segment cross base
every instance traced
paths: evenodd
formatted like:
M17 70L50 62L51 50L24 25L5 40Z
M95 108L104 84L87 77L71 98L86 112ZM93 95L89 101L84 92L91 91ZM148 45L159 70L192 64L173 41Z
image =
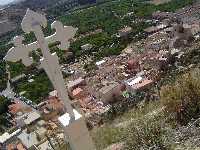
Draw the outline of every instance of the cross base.
M70 121L70 115L67 113L66 113L58 118L58 119L64 130L64 132L67 142L69 142L69 143L71 150L95 150L95 146L94 146L85 123L84 117L80 114L74 109L73 111L75 115L75 121L71 122Z

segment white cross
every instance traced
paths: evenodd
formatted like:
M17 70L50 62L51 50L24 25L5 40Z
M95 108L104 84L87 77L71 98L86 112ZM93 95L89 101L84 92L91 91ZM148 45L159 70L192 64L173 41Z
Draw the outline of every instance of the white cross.
M72 122L74 119L74 113L67 92L61 70L59 64L58 57L56 53L51 54L48 45L50 43L59 41L60 43L59 48L64 49L68 49L70 44L69 40L74 37L77 30L77 28L74 28L70 26L63 26L61 22L57 21L56 20L53 24L52 22L51 28L56 30L55 34L51 35L52 36L45 37L42 30L42 27L47 27L47 20L45 16L39 14L28 9L24 18L21 24L23 31L27 33L34 32L34 33L36 37L37 41L24 46L23 42L24 38L21 36L16 36L13 41L14 45L8 52L4 59L4 60L14 62L21 60L24 65L28 66L32 64L33 60L29 55L30 52L39 48L41 49L43 56L43 58L39 61L41 61L41 65L44 69L51 81L54 87L57 91L60 99L64 101L65 107L70 116Z

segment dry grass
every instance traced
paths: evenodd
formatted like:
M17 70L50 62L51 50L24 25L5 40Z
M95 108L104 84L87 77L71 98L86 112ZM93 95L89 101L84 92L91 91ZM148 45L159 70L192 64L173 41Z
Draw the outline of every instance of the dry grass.
M93 129L91 133L92 136L97 148L97 150L102 150L111 145L115 143L121 142L125 142L132 141L130 137L134 134L128 129L131 129L132 125L136 123L143 122L148 120L150 120L146 118L150 117L147 115L150 114L156 109L160 108L159 102L151 102L151 103L143 105L143 106L136 108L133 109L127 112L123 115L118 117L110 124L106 124L99 128ZM127 121L133 120L134 118L134 122L130 122L130 124L125 125ZM117 124L123 124L123 122L125 126L123 127L118 127ZM141 137L143 136L142 134Z
M192 119L198 118L200 114L200 70L198 69L194 69L194 70L181 76L171 85L164 86L161 90L161 103L166 107L165 111L167 115L170 114L174 114L177 122L178 123L182 125L186 125Z

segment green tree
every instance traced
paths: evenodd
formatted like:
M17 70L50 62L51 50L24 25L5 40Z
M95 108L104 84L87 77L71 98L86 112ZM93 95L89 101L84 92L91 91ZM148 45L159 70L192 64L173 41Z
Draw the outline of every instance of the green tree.
M0 115L1 115L7 112L8 111L8 107L10 103L10 101L6 98L2 96L0 96Z

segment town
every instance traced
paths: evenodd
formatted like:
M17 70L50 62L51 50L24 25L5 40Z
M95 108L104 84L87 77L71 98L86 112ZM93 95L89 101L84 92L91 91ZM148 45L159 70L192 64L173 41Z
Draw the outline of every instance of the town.
M141 25L142 30L139 27L131 26L130 21L115 32L110 31L111 36L105 33L105 29L99 28L83 33L86 28L77 28L79 35L70 39L71 43L69 50L60 51L57 47L60 43L49 44L50 50L56 51L59 58L60 66L63 75L67 93L69 97L72 107L85 117L86 124L93 138L94 142L101 142L99 137L93 137L94 131L111 121L116 122L116 118L130 111L134 108L145 107L141 103L157 103L163 95L162 87L174 81L176 77L199 67L199 50L200 28L200 20L199 16L200 10L200 2L195 2L173 11L162 11L158 10L153 12L150 17L136 17L134 10L125 14L122 18L128 17L133 25ZM5 108L0 108L2 112L0 129L1 133L0 140L0 149L4 150L30 150L46 150L51 149L66 150L69 143L66 144L65 134L59 120L60 116L65 113L65 104L59 97L58 91L54 89L42 67L40 60L42 52L39 50L35 51L34 64L23 71L19 74L12 70L13 63L5 63L6 88L0 93L1 105L8 108L7 113L3 112ZM104 149L111 145L111 146L110 150L124 149L125 144L116 140L104 145L96 144L97 149ZM165 5L154 1L147 5ZM112 12L116 18L118 13ZM38 89L40 84L46 85ZM118 127L125 125L116 123ZM61 22L66 22L61 16ZM16 71L21 70L19 66ZM115 142L119 144L112 146ZM93 8L86 8L87 11ZM72 60L70 63L65 60ZM13 77L13 73L18 74ZM140 149L135 147L131 149ZM166 1L165 4L170 2ZM156 149L162 149L161 147Z

